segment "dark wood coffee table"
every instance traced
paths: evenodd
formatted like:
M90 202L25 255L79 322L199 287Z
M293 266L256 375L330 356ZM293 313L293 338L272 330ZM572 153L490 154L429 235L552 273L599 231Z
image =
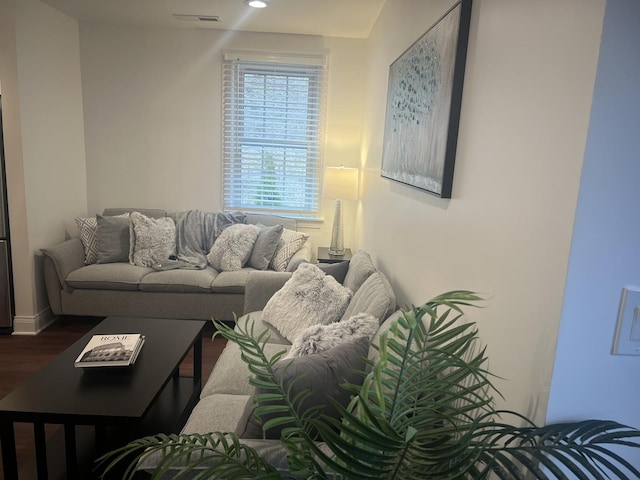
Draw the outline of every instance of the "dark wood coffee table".
M158 433L176 433L181 429L197 401L201 389L202 337L206 321L108 317L30 379L0 401L0 435L5 480L18 478L13 422L33 422L36 453L36 470L38 479L48 479L52 454L47 455L48 443L45 438L45 424L63 424L64 441L65 479L86 478L78 469L79 457L77 445L87 443L76 439L78 431L88 429L78 426L89 425L95 445L94 456L114 447L114 434L119 437L115 444L143 435ZM146 336L146 341L135 364L129 367L115 367L84 369L74 367L74 361L93 334L140 333ZM192 377L179 377L179 367L192 347L194 352L194 369Z

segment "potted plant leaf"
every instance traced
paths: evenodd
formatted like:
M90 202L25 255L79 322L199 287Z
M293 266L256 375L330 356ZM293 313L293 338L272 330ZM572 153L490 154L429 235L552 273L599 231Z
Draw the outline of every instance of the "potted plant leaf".
M348 385L354 396L347 407L336 405L342 415L340 420L298 411L304 394L292 398L274 373L274 366L283 355L267 358L264 353L265 334L254 337L250 321L245 330L216 323L217 333L238 344L261 392L254 397L257 417L278 411L277 423L288 425L282 431L281 440L288 449L288 472L278 471L232 433L216 432L199 435L160 435L142 438L104 456L105 474L124 462L129 462L123 478L133 478L138 463L154 455L161 458L150 478L162 478L168 472L182 472L175 477L207 479L229 478L386 479L582 479L587 480L640 478L640 471L619 453L622 447L639 448L640 431L613 421L589 420L538 426L520 413L496 410L493 399L499 393L491 382L493 377L487 369L486 349L480 344L476 325L465 320L462 308L476 305L483 300L471 291L452 291L436 297L420 307L407 308L372 344L377 353L369 363L360 386Z

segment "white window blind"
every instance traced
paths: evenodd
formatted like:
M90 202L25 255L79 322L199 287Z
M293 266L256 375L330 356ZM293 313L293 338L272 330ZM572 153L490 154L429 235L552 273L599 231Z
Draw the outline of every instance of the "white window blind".
M321 135L323 125L325 88L325 57L296 57L250 54L225 53L223 66L223 203L225 210L239 210L257 212L275 212L280 214L307 217L317 216L319 208L320 180L322 160Z

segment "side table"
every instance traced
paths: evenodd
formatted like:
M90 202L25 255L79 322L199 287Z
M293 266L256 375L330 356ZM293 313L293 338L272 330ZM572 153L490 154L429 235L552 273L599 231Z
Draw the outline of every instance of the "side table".
M318 247L317 257L318 263L338 263L344 261L349 261L352 257L352 252L350 248L345 249L345 253L342 255L333 255L329 254L329 247Z

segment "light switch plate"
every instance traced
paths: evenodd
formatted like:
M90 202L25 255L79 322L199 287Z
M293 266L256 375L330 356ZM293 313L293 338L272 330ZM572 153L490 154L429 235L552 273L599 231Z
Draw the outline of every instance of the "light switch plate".
M618 315L616 329L612 351L613 355L640 355L640 287L625 287L623 290Z

